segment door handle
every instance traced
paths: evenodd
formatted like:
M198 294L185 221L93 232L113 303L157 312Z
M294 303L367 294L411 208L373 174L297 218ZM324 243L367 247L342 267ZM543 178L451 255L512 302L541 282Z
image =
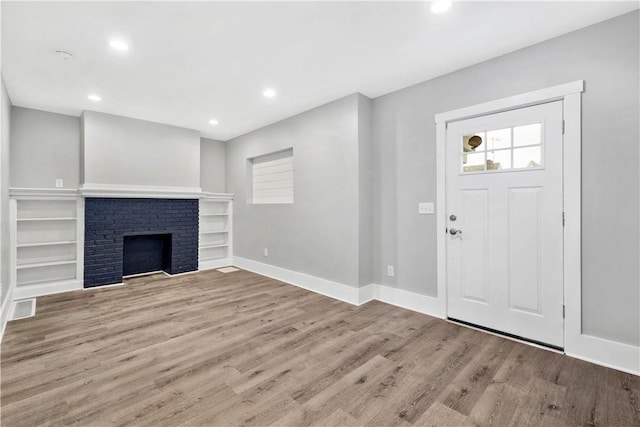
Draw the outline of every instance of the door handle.
M462 234L462 230L457 229L453 228L452 227L449 231L450 234L453 235Z

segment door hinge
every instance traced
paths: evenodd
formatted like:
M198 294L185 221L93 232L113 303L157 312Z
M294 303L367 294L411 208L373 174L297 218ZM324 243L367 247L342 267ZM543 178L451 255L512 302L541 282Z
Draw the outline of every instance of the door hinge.
M565 305L563 305L562 308L562 316L564 320L565 318L565 310L566 312L565 308Z
M562 215L562 224L564 228L565 225L565 221L566 223L565 217L565 213L563 210Z
M562 134L565 134L565 120L562 120Z

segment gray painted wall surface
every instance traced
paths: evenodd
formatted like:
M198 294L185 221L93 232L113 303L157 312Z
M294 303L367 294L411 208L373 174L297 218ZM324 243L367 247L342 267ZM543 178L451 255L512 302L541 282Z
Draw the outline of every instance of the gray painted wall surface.
M0 296L0 307L4 303L10 284L9 257L10 252L9 243L9 201L8 192L10 179L9 170L10 148L11 102L3 79L0 78L1 82L1 97L0 101L1 115L0 166L0 281L1 285Z
M56 178L63 178L64 188L77 188L79 184L80 138L80 119L76 117L13 106L11 120L11 186L22 188L55 188Z
M85 183L97 184L128 185L171 186L200 188L200 135L198 131L157 123L90 111L85 111L83 115L84 121L84 171Z
M435 167L435 114L479 103L581 79L586 80L586 90L582 98L583 115L582 138L583 302L583 333L634 345L640 345L639 288L639 156L639 13L634 12L448 75L398 91L374 100L373 119L374 149L374 246L375 260L374 281L426 295L436 296L436 216L417 215L417 202L436 200ZM396 264L396 279L385 277L387 264ZM624 234L616 232L611 226L624 227Z
M205 138L201 138L200 149L200 186L204 192L223 193L226 191L225 176L226 172L225 161L225 142Z
M373 194L372 181L372 157L371 124L372 100L358 93L358 156L359 190L358 194L359 200L359 283L361 287L372 283L373 278L372 274L373 270L373 227L371 211Z
M227 191L235 194L234 211L234 254L243 257L357 287L359 283L359 246L358 95L352 95L250 133L227 142ZM246 202L247 159L284 149L293 147L294 167L294 204L268 205L253 205ZM263 248L269 248L269 258L263 257Z

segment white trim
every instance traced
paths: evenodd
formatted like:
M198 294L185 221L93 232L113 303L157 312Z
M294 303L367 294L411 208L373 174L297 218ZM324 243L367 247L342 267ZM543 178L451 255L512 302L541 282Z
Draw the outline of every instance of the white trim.
M64 281L51 283L47 283L35 285L17 286L15 289L13 296L14 301L24 299L65 292L79 290L83 290L83 283L79 280L72 280L70 281Z
M440 308L439 303L436 298L378 284L369 284L359 288L282 268L241 257L233 256L233 266L268 277L357 306L373 300L378 300L393 305L435 317L444 318L444 314Z
M565 347L565 352L569 356L592 363L604 366L636 375L640 375L640 347L633 346L596 337L584 334L580 334L572 344L570 349Z
M209 199L218 199L228 201L230 201L234 199L234 194L232 193L218 193L202 192L202 198Z
M85 197L127 198L162 198L187 199L200 198L204 196L200 187L157 186L137 185L117 185L105 184L85 183L79 189L80 194Z
M378 285L372 283L359 288L358 297L358 304L355 305L361 305L376 299L377 287Z
M360 305L360 292L359 288L321 278L314 276L259 262L245 258L234 256L233 261L234 266L265 276L279 280L283 282L324 295L336 299L355 305Z
M79 194L77 189L49 188L9 188L9 197L16 199L35 199L39 200L52 198L58 200L68 198L70 199L78 197Z
M568 95L584 92L584 80L576 81L551 87L525 93L470 106L446 112L434 115L436 123L446 123L505 111L563 99Z
M206 261L199 261L199 267L198 271L204 271L223 267L230 266L234 263L233 262L231 257L224 258Z
M396 306L442 319L446 318L446 312L443 308L439 298L433 297L383 285L377 284L376 287L375 299Z
M13 300L14 286L10 286L0 309L0 344L3 337L7 322L8 322L13 312L14 303ZM2 285L0 282L0 290Z

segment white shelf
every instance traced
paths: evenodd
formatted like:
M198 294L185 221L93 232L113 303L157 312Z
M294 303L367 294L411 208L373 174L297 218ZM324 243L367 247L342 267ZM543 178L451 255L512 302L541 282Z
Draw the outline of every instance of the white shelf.
M200 199L199 214L199 269L207 269L216 268L229 264L232 251L232 216L233 206L232 199L228 198L218 198L212 195L212 197Z
M67 260L63 261L45 262L41 263L21 264L16 265L17 270L33 268L37 268L54 266L71 264L75 264L77 260Z
M42 218L18 218L17 221L20 222L28 222L47 221L74 221L77 219L74 217L44 217Z
M224 243L226 244L220 244L202 245L201 244L200 249L208 249L215 248L228 247L228 244Z
M17 244L17 248L34 247L48 246L69 245L75 244L78 242L71 240L67 240L69 241L61 241L43 242L31 243Z
M71 193L45 189L41 189L34 193L25 194L12 192L10 202L11 224L11 280L18 288L26 286L58 284L77 280L82 277L84 248L83 241L84 218L83 199L78 197L73 197Z

